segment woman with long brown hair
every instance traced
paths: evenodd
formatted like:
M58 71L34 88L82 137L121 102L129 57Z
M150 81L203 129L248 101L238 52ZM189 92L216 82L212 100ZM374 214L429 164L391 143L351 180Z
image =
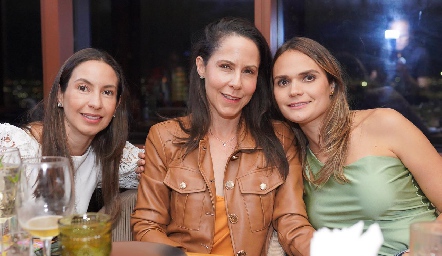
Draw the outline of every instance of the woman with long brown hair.
M409 227L411 223L418 221L440 220L437 211L442 209L442 191L440 187L442 180L442 158L422 132L399 113L391 109L374 109L351 111L347 103L344 73L339 63L331 53L316 41L301 37L295 37L287 42L277 50L273 61L272 84L275 103L283 117L291 124L297 139L297 145L304 171L305 202L309 219L314 228L345 228L363 219L366 228L373 223L378 223L385 239L378 255L395 255L407 249L409 241Z
M271 93L269 82L271 55L266 40L255 26L248 21L236 18L224 18L207 25L200 39L194 46L190 79L188 115L154 125L150 130L145 143L146 149L144 171L141 175L137 201L131 221L136 240L162 243L182 248L188 252L228 255L267 255L271 235L276 229L281 243L288 255L309 255L309 242L314 230L308 222L302 197L302 175L301 168L293 142L293 133L285 123L273 121L269 113Z
M75 203L77 213L86 213L93 192L97 185L102 187L103 202L107 213L116 219L120 212L119 187L136 188L138 183L134 172L138 158L139 149L126 141L128 136L127 104L128 90L122 70L117 62L108 53L92 48L87 48L74 53L61 67L53 83L47 102L40 102L29 114L28 122L20 128L7 124L0 124L0 145L18 147L23 158L39 156L64 156L70 158L70 163L74 171L76 198Z

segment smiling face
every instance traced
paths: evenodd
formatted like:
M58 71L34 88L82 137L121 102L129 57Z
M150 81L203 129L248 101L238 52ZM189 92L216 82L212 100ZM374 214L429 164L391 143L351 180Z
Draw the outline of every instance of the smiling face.
M274 65L273 72L273 83L275 100L282 114L290 121L303 125L313 123L320 125L326 111L331 103L330 95L335 87L329 83L325 71L317 65L315 61L306 55L298 51L288 50L278 57Z
M200 76L204 77L205 81L205 89L211 112L213 117L218 116L222 118L229 119L239 118L243 108L251 99L256 88L258 74L258 70L260 63L260 57L258 49L255 43L251 40L240 36L232 35L224 38L221 42L219 46L208 60L203 60L201 56L196 59L197 70Z
M96 134L106 128L111 121L117 105L117 97L118 79L116 74L112 67L102 61L90 60L80 64L74 69L70 78L65 93L58 92L58 101L62 103L65 115L65 125L68 136L76 138L86 137L86 139L92 140Z

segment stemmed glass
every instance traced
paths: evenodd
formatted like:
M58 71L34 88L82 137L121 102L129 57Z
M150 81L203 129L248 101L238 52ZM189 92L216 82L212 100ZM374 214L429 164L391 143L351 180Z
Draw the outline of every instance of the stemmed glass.
M18 184L16 198L16 209L18 221L21 227L29 232L33 236L41 239L43 243L43 255L47 256L51 255L51 239L59 234L59 230L57 221L63 216L73 213L75 207L74 192L74 184L73 173L67 157L45 156L44 157L23 159L21 167L20 181Z
M19 169L21 162L21 157L18 148L10 147L0 147L0 231L1 235L0 246L0 252L3 252L5 250L3 242L3 236L9 234L10 230L15 229L15 223L14 218L15 210L16 186L19 179Z

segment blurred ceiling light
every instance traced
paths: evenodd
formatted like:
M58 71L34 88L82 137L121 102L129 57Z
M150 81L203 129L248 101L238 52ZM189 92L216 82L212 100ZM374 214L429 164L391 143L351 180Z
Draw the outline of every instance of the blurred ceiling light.
M397 30L385 30L385 39L395 39L399 38L400 34L401 33Z

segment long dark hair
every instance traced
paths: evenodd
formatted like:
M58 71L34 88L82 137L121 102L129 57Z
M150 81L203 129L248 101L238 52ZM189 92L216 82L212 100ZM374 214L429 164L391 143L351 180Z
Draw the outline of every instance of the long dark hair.
M222 40L228 36L235 35L247 38L253 41L256 45L259 51L260 59L256 89L249 103L242 109L241 119L245 121L245 124L250 131L256 142L257 147L261 147L268 162L278 166L281 173L285 178L288 171L288 163L283 149L274 132L269 111L271 104L272 93L270 89L269 81L271 60L271 53L266 40L257 28L250 21L240 18L226 17L209 24L205 27L204 32L196 43L193 44L192 65L190 76L188 111L190 118L190 127L185 127L183 123L178 120L182 129L189 135L185 145L187 154L197 148L199 142L208 132L211 121L210 111L205 89L204 82L199 76L195 62L196 57L201 56L206 65L213 54L220 46Z
M103 130L96 134L90 145L92 150L96 155L96 164L101 165L102 183L102 190L103 202L107 213L111 215L114 221L119 215L120 211L119 188L119 167L123 151L128 135L128 111L127 106L128 88L121 68L114 58L104 51L92 48L88 48L76 52L62 65L54 81L50 92L46 104L42 101L32 110L28 121L34 122L37 121L42 121L42 134L40 140L43 156L64 156L69 158L71 166L73 165L68 143L65 125L65 116L64 109L56 106L58 102L57 96L59 91L63 94L66 90L73 71L79 65L87 61L94 60L101 61L112 67L115 72L118 79L117 98L117 107L115 111L115 116L107 127ZM75 188L79 189L80 185Z
M297 141L296 145L301 153L300 156L303 167L309 169L309 175L305 175L306 178L315 184L323 184L333 175L338 181L347 182L343 168L347 154L352 121L352 117L347 99L346 86L345 84L346 76L338 60L323 46L317 42L311 39L303 37L295 37L284 43L276 52L273 61L272 68L279 57L286 51L298 51L308 56L321 68L325 71L329 83L334 83L335 86L333 95L331 97L331 103L327 110L326 114L320 129L321 152L325 153L329 157L316 177L313 176L309 168L306 160L306 156L308 140L298 124L288 121L292 125ZM278 108L274 96L273 101L276 110ZM274 85L272 81L272 90Z

